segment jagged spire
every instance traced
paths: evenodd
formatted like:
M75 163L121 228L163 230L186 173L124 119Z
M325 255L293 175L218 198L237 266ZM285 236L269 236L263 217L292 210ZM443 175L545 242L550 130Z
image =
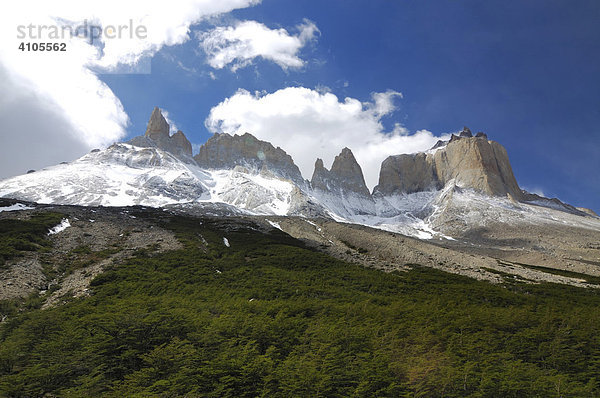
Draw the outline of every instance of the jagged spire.
M460 132L459 136L462 137L472 137L472 133L470 129L468 127L464 126L462 131Z
M182 131L178 131L174 136L170 136L170 127L163 115L158 107L155 107L152 113L146 129L145 137L150 138L156 146L173 154L180 155L192 156L192 148L191 144Z
M361 168L350 149L346 147L335 158L330 171L323 167L323 163L321 159L316 159L315 168L311 182L314 188L320 189L325 191L336 190L341 190L345 192L351 192L359 194L366 197L370 197L370 192L366 186Z
M164 137L169 138L169 125L158 107L154 107L153 111L149 120L145 134L145 136L150 138L154 140L159 140Z

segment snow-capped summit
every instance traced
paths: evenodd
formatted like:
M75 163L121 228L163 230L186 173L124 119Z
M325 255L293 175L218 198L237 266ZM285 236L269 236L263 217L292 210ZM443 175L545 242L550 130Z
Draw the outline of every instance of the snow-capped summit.
M305 182L300 171L293 161L292 157L279 147L275 148L271 143L260 140L248 133L241 135L231 135L224 133L213 135L200 149L198 154L194 158L199 166L206 169L232 169L239 166L258 172L270 173L292 181L298 185L304 186Z
M157 207L172 203L195 201L208 198L210 175L197 167L184 162L172 154L157 147L141 147L123 143L117 143L104 150L92 152L73 162L58 165L32 173L5 180L0 183L0 196L42 203L93 206L119 206L144 205Z
M291 157L282 149L260 140L248 133L242 135L214 134L193 158L191 145L182 131L170 136L168 123L157 107L150 118L145 134L134 138L127 143L117 143L104 150L95 150L75 161L5 180L0 182L0 197L4 197L41 203L92 206L116 206L139 205L154 206L181 205L215 213L314 216L331 217L339 221L363 224L424 238L442 237L485 224L490 219L511 222L565 222L564 214L569 214L568 222L600 229L600 222L593 212L522 191L515 180L505 148L482 133L473 136L467 128L447 142L440 142L429 151L414 154L390 156L381 165L379 183L371 194L365 184L361 168L349 148L343 148L328 171L318 158L311 181L305 180Z
M350 149L345 147L337 157L336 155L330 171L325 168L321 159L317 159L311 182L313 193L321 202L335 214L342 215L367 214L375 214L375 204L366 185L361 168Z

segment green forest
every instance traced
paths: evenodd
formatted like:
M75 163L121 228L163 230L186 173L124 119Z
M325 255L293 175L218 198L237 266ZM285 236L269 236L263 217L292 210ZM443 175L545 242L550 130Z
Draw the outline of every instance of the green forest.
M597 290L550 284L533 285L516 282L496 285L413 265L411 271L387 273L340 261L311 249L277 229L262 232L249 220L170 216L159 223L175 232L184 249L158 253L151 248L136 251L135 255L92 280L92 295L49 309L39 309L44 297L31 297L23 303L2 302L0 308L7 317L0 327L0 396L13 397L154 397L600 397L600 296ZM8 258L19 254L3 233ZM34 232L32 238L40 248L46 245ZM137 217L153 218L155 212L137 213ZM223 245L224 236L231 246Z

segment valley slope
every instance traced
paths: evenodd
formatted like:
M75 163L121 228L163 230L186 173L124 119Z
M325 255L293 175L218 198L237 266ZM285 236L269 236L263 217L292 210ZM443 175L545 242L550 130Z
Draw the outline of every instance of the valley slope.
M547 199L521 190L515 178L505 148L482 133L473 136L467 127L446 142L441 141L426 152L391 156L382 163L378 184L371 192L367 187L360 167L350 148L343 148L329 169L317 158L311 181L305 179L291 157L284 151L247 133L243 135L216 134L201 147L199 153L192 157L191 145L183 132L169 136L169 125L156 107L150 118L146 133L125 143L116 143L103 150L95 150L77 160L9 179L0 182L0 197L42 204L89 206L149 206L196 215L278 217L281 228L294 236L311 235L299 219L333 227L336 222L349 225L335 229L338 241L352 241L358 225L375 228L367 242L398 234L427 241L418 244L445 248L444 256L419 256L420 262L447 269L453 268L444 264L465 264L464 256L482 259L472 266L479 271L463 273L489 279L490 263L509 262L508 273L525 273L517 263L596 275L600 260L599 248L600 220L593 211L574 207L555 199ZM388 255L380 256L378 249L371 249L378 261L388 262ZM392 261L391 268L401 267L406 260L399 257ZM342 247L331 251L344 256L346 249ZM460 261L448 261L456 252ZM396 245L400 253L404 245Z

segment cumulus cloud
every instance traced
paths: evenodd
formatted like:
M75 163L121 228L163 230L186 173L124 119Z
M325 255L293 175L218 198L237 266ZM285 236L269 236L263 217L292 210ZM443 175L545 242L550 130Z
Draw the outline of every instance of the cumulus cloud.
M67 132L76 129L70 122L60 115L60 111L55 104L50 103L43 98L28 90L24 90L7 76L7 72L0 64L0 90L4 95L0 96L0 117L2 121L2 130L0 134L0 178L23 174L31 169L37 170L43 167L72 159L74 154L84 154L89 148L79 140Z
M207 55L207 63L215 69L222 69L229 65L233 71L251 64L254 59L259 57L274 62L285 70L289 68L301 68L305 63L298 55L299 51L308 43L314 40L319 31L315 24L309 20L305 21L296 27L298 32L295 36L283 28L277 29L271 29L261 23L254 21L239 21L234 26L222 27L217 27L210 31L198 34L201 47Z
M372 188L377 184L380 165L387 156L404 153L411 153L428 149L436 143L438 139L448 139L449 136L436 137L429 131L421 130L411 134L399 123L390 131L386 131L382 123L382 118L391 114L397 109L393 99L401 97L401 93L389 90L383 93L373 93L370 101L362 102L357 99L348 97L342 100L332 93L321 90L314 90L302 87L289 87L269 94L265 93L253 93L240 89L233 95L211 109L210 113L205 123L208 129L213 132L235 134L250 133L261 139L281 147L292 156L305 178L311 178L316 158L320 156L329 167L335 156L345 147L350 147L361 166L368 186Z
M382 116L389 114L395 110L394 99L396 97L402 98L402 93L393 90L389 90L381 93L373 93L372 96L373 103L368 104L372 110L375 115ZM400 127L400 125L397 126Z
M119 71L124 66L134 67L142 60L152 56L162 47L181 43L189 39L190 25L208 17L256 4L261 0L181 0L175 5L160 0L130 1L105 0L91 7L87 2L63 0L51 1L14 2L0 13L0 64L3 82L3 100L11 105L0 107L0 119L6 125L22 126L13 132L3 130L2 134L19 134L18 141L30 141L32 147L52 136L55 145L46 148L35 161L49 165L55 160L49 148L61 152L70 147L68 158L74 158L94 147L104 146L120 139L125 135L129 120L120 101L108 86L99 79L97 73ZM116 35L115 28L126 26L117 37L110 39L105 36L92 43L88 38L71 37L68 30L62 28L80 26L85 24L103 27L108 34ZM66 52L18 50L20 42L58 42L50 37L51 27L59 27L60 41L66 43ZM9 142L3 146L0 155L0 178L9 175L6 170L13 167L4 155L14 149ZM144 27L145 34L132 34L132 28ZM19 37L19 32L24 32L26 37Z

